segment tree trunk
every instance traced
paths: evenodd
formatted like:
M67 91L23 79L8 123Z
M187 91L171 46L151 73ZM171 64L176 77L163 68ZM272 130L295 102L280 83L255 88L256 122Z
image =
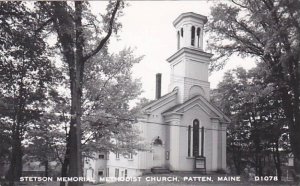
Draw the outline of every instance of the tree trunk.
M22 152L21 141L19 135L19 130L15 130L13 135L12 142L12 150L10 162L10 165L8 173L9 184L10 186L14 186L14 181L18 181L19 179L22 175Z
M70 164L69 169L69 175L72 176L83 177L82 170L82 165L81 142L81 119L82 111L81 106L83 79L84 66L83 59L83 45L84 39L83 41L82 22L82 3L84 2L79 1L75 1L75 44L76 48L75 55L75 65L74 74L75 78L72 82L73 84L71 92L72 96L71 107L71 111L73 111L71 120L71 124L70 133L70 138L71 142L70 147L71 151L70 162L75 162ZM70 182L69 186L80 186L84 183L76 182Z
M16 106L15 104L16 109L15 110L14 121L12 129L12 150L11 154L10 165L8 173L9 183L10 186L14 186L14 181L19 181L19 180L22 175L22 158L23 154L22 149L22 125L24 125L23 120L23 112L25 109L25 100L23 96L27 93L24 89L23 77L24 78L26 73L26 69L24 65L24 56L23 58L23 64L22 75L20 79L18 100Z
M67 137L66 148L65 156L64 159L61 170L61 177L67 177L69 164L70 164L70 146L69 137ZM60 182L60 186L65 186L65 182Z
M54 2L55 12L56 17L57 21L56 27L59 39L63 49L63 54L69 66L70 83L71 97L71 110L70 112L71 116L69 136L69 156L69 160L65 161L66 164L64 166L69 163L68 176L71 177L82 177L81 144L81 108L82 86L84 66L83 59L83 38L81 21L82 21L82 1L75 1L75 10L74 23L73 18L66 10L67 5L66 2ZM67 185L72 186L80 186L84 183L76 182L71 182Z
M273 151L273 157L275 165L277 172L277 176L279 181L281 181L282 174L281 165L280 155L279 150L279 148L278 139L275 143L275 151Z
M242 171L241 168L242 170L241 163L241 157L242 159L240 148L235 146L234 144L233 146L232 150L233 148L232 154L234 165L236 172L237 175L241 175Z
M46 159L44 163L45 169L44 176L47 177L49 176L49 161L47 160Z
M260 142L261 142L260 138L259 129L257 129L257 123L254 123L254 126L255 128L253 132L253 138L255 139L253 139L255 151L254 150L255 156L255 165L256 175L258 176L262 176L263 174L263 170L261 156L261 151Z
M67 63L69 67L70 82L71 98L71 110L70 112L71 116L69 136L69 147L70 151L68 176L73 177L79 177L83 176L82 174L81 139L81 119L82 111L81 109L82 105L81 101L82 95L83 80L84 66L84 62L99 52L105 44L111 35L113 27L113 20L115 19L116 13L120 5L120 1L118 0L114 9L112 15L110 22L109 21L110 26L107 35L101 41L97 47L91 53L84 57L83 55L84 41L83 35L82 20L83 8L82 1L75 1L75 14L71 16L67 9L68 6L66 2L53 2L54 8L54 19L55 17L54 25L57 31L58 37L63 50L63 54ZM82 186L83 183L77 182L71 182L67 185L72 186Z
M259 176L263 176L263 171L262 160L260 154L256 152L255 159L255 167L256 175Z

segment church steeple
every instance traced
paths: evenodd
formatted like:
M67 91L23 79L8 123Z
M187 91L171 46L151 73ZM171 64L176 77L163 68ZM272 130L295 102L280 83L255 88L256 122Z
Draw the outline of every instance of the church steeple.
M190 47L197 48L201 50L203 50L203 29L204 25L207 21L207 20L206 16L205 16L191 12L187 12L189 13L184 13L179 16L173 23L174 27L176 28L177 34L177 49L179 49L185 47Z
M180 15L173 23L176 29L177 39L177 52L166 60L170 63L171 69L171 80L169 88L171 92L174 88L178 88L179 94L179 102L181 103L192 97L197 95L201 95L207 99L209 99L209 94L210 86L208 80L208 68L210 59L213 55L203 51L203 31L204 25L207 21L207 17L202 15L191 12L187 12Z

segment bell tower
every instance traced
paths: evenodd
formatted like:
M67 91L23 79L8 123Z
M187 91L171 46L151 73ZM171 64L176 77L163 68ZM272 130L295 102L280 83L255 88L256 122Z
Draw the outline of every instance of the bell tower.
M208 81L208 67L212 54L203 51L203 30L204 26L207 21L207 17L202 15L191 12L180 14L173 24L176 29L177 43L177 51L170 57L166 60L170 63L171 69L171 81L169 87L170 91L177 87L179 94L179 102L182 103L187 100L197 95L202 95L204 98L209 99L209 95L210 85Z

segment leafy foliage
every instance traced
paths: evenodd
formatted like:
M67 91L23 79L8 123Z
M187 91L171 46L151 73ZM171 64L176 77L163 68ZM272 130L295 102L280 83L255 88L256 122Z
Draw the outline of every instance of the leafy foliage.
M212 66L212 70L222 68L228 58L233 54L252 57L256 59L258 63L263 63L264 67L262 70L266 74L270 87L274 89L278 98L281 102L281 108L285 116L288 127L292 151L295 156L295 179L300 181L300 132L299 83L300 72L299 68L300 54L299 56L300 46L300 2L296 0L285 1L281 0L268 1L268 0L261 1L257 0L251 1L245 0L235 1L228 4L220 3L212 9L212 18L209 24L208 28L212 35L210 43L210 48L214 50L216 54L215 61Z
M227 147L229 155L228 164L233 165L232 169L238 174L244 173L246 167L250 167L254 168L257 175L262 175L273 170L272 166L267 166L268 164L265 159L271 158L274 154L279 156L283 153L287 154L290 150L288 144L287 122L283 112L281 100L278 98L278 94L271 84L266 80L266 75L262 69L265 68L262 63L257 67L248 71L241 68L229 71L225 74L224 79L213 92L213 102L219 106L232 120L231 124L228 128L228 139ZM280 167L281 157L277 157L276 161L280 161L278 166L275 161L277 172L281 171Z
M131 151L137 148L138 144L138 134L132 126L133 120L133 115L130 111L129 106L129 102L137 97L141 92L141 85L139 81L132 78L131 75L131 69L133 65L139 62L142 58L138 58L134 57L133 52L129 47L116 55L99 55L99 59L95 57L86 67L88 73L85 74L84 93L84 102L83 106L84 110L83 120L84 124L84 137L83 135L85 145L84 147L86 154L91 153L94 151ZM118 144L114 143L117 139Z
M1 80L0 84L1 98L0 107L2 111L0 114L1 127L4 134L10 136L7 140L11 150L9 154L10 166L10 171L8 175L11 181L21 176L23 151L22 142L27 132L30 128L29 124L40 119L45 108L46 100L46 94L50 88L54 81L52 83L53 74L57 73L48 57L47 46L43 39L43 36L34 30L37 26L35 12L33 12L22 2L9 2L7 3L1 3L0 18L1 31L0 48L1 55L0 56L0 76Z

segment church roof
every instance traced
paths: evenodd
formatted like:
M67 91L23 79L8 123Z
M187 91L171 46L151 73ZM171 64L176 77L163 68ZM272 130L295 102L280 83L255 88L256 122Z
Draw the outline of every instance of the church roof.
M173 91L164 95L158 99L156 100L154 100L150 102L141 109L146 110L148 110L152 108L154 106L165 100L174 95L178 93L176 92L179 90L175 89Z
M174 26L176 26L179 22L185 18L192 17L196 19L198 19L202 20L204 24L208 21L206 16L203 16L203 15L192 12L185 12L187 13L183 13L178 16L173 23Z
M217 115L217 118L226 123L230 123L231 121L224 113L213 104L206 99L202 96L201 95L197 95L185 101L184 103L178 104L168 109L162 113L162 115L179 114L183 113L181 111L181 110L189 105L193 104L194 103L198 100L199 100L208 107L209 107L212 112L216 115Z
M183 105L185 103L181 104L178 104L168 109L161 114L170 113L172 112Z
M201 107L209 114L211 118L215 118L225 123L230 123L231 121L224 113L213 104L201 95L197 95L193 97L180 104L176 104L161 113L164 116L175 114L183 114L185 109L194 105L202 105ZM174 89L173 91L167 94L166 94L159 99L152 101L142 108L145 112L146 113L150 113L159 108L170 100L175 98L177 94L178 89Z

